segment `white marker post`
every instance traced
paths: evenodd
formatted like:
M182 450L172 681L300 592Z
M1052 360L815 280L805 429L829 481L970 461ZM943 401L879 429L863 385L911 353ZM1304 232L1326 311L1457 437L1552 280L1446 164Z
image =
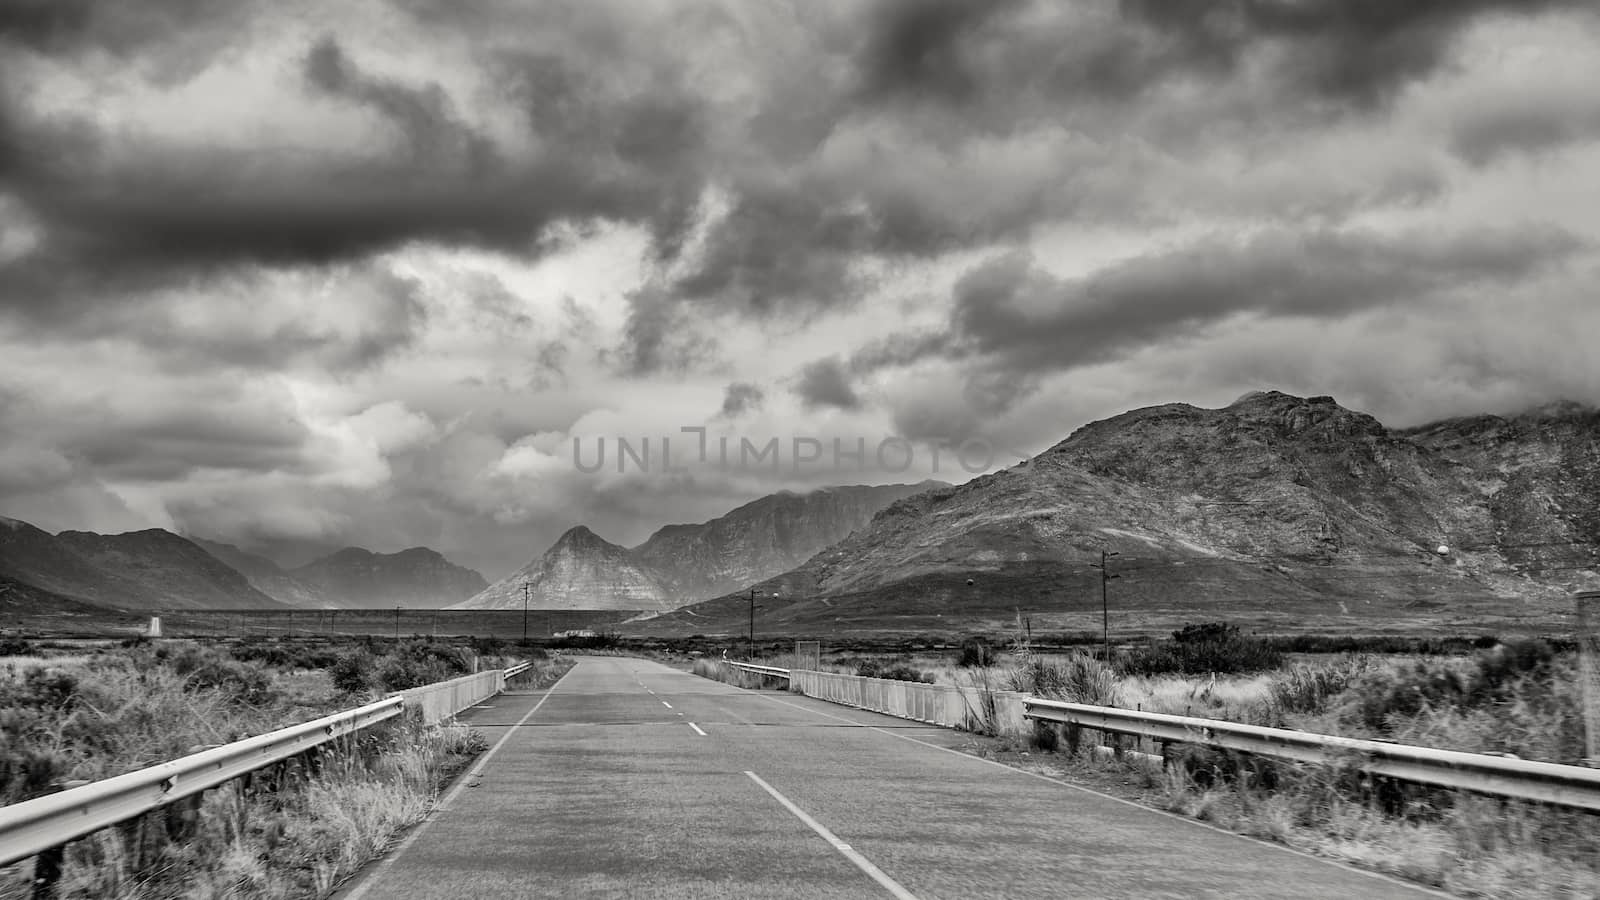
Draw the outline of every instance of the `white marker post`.
M1600 768L1600 590L1578 592L1575 596L1579 650L1579 663L1586 738L1586 765Z

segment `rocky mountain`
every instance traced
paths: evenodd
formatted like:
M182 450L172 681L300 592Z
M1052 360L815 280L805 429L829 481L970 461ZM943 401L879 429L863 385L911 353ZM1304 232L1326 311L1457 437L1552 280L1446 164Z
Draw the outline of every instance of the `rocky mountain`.
M253 587L283 603L295 606L313 608L339 608L338 604L310 585L292 576L271 559L245 551L233 545L206 540L191 536L189 539L215 557L245 576Z
M867 523L880 510L899 499L936 487L947 487L943 482L929 481L914 485L854 486L829 487L802 494L784 491L759 498L707 523L692 525L669 525L658 530L644 543L630 551L631 559L657 573L673 596L703 598L716 596L797 566L823 548L832 545Z
M299 568L290 570L285 574L338 606L354 608L442 608L476 595L488 585L478 572L454 564L435 551L424 547L417 547L390 554L381 554L355 547L348 547Z
M453 608L464 609L520 609L524 607L524 584L528 584L528 609L594 609L659 610L671 608L668 585L650 570L635 563L627 549L604 540L583 525L568 530L544 555Z
M932 481L914 485L862 485L825 488L803 494L786 491L762 497L706 523L665 525L637 547L629 549L604 541L583 525L570 530L544 555L457 608L522 608L524 583L529 584L529 609L618 609L665 610L726 592L790 569L866 524L876 512L896 500L944 484Z
M93 532L65 531L55 537L59 544L90 563L93 568L141 586L146 594L136 603L125 600L111 604L129 608L156 609L187 608L224 609L254 609L283 607L278 601L251 586L246 577L189 540L160 528L113 535L101 535ZM113 601L84 597L108 604ZM72 596L70 591L56 590Z
M1486 415L1454 419L1400 432L1461 469L1484 499L1502 558L1513 568L1533 573L1582 572L1600 541L1600 410L1570 402L1557 402L1510 417Z
M770 622L835 627L859 620L932 623L941 616L1039 611L1098 628L1101 551L1114 553L1110 588L1122 613L1207 616L1245 609L1261 624L1300 622L1310 615L1349 622L1425 617L1433 624L1496 622L1559 623L1569 591L1600 571L1600 413L1570 404L1510 418L1476 417L1401 432L1325 398L1261 391L1218 410L1173 404L1137 410L1088 425L1026 463L955 487L928 491L891 504L864 529L760 587L786 598L767 613ZM735 621L743 609L741 594L672 615L684 627L704 631L710 618Z

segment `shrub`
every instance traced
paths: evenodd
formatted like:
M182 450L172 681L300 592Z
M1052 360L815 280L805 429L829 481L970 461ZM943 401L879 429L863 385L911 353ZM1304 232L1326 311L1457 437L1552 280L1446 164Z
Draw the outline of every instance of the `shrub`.
M0 640L0 656L24 656L32 654L33 648L30 642L24 638L13 636L2 636Z
M355 693L367 690L369 686L369 676L374 666L373 656L363 648L359 648L353 652L340 656L329 669L332 682L336 689L349 693Z
M1053 663L1035 659L1011 676L1010 689L1030 693L1045 698L1103 706L1117 706L1120 702L1119 682L1116 672L1100 660L1082 651L1076 651L1063 662Z
M1323 711L1332 699L1345 691L1358 679L1374 669L1374 665L1369 656L1354 656L1331 665L1315 666L1297 665L1269 685L1268 705L1275 718L1280 718L1285 713L1318 713Z
M1541 640L1523 640L1500 645L1491 650L1480 651L1470 663L1441 660L1417 661L1400 669L1369 672L1351 684L1344 698L1344 716L1360 721L1366 727L1385 733L1392 733L1395 720L1414 718L1428 710L1449 708L1464 711L1504 705L1515 699L1541 704L1551 690L1556 659L1553 647Z
M933 675L913 668L908 665L882 663L867 659L857 666L856 676L923 683L935 683Z
M193 691L215 689L247 703L258 704L270 701L277 694L272 679L259 665L234 659L228 651L191 643L182 643L156 649L154 653L135 655L136 665L144 665L153 660L185 678L186 689Z
M963 641L961 645L961 653L958 663L960 667L968 668L973 667L986 667L994 664L996 660L996 654L992 646L984 639L980 637L973 637Z
M1281 667L1284 655L1268 640L1242 635L1236 626L1218 622L1187 626L1173 633L1171 640L1132 651L1120 660L1119 668L1124 674L1137 675L1175 674L1230 674L1271 670Z

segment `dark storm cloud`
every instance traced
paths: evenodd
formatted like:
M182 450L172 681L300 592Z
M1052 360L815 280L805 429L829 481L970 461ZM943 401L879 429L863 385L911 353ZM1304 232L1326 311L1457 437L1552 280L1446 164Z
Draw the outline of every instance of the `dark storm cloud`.
M764 399L764 393L757 385L741 382L735 382L727 386L720 415L729 418L741 416L746 412L759 408Z
M502 165L487 139L473 132L453 111L451 101L437 84L418 88L366 74L351 61L335 37L325 36L312 47L306 59L304 76L311 85L330 96L349 100L371 108L394 123L406 137L403 144L407 165L458 167L463 171L481 171Z
M971 2L967 0L898 0L878 5L861 55L861 88L867 95L928 94L956 101L966 101L978 93L980 77L963 54L986 25L1009 14L1023 4L1009 0L1005 2Z
M1533 96L1518 97L1517 102L1470 109L1455 124L1451 138L1451 149L1464 160L1476 166L1483 166L1516 154L1536 154L1561 148L1600 137L1600 102L1586 94L1571 97Z
M691 271L674 281L673 294L690 299L719 299L735 309L760 314L773 313L787 307L817 308L847 303L853 296L849 268L853 251L868 251L874 244L871 224L863 216L845 211L842 204L818 195L815 188L795 183L744 187L730 211L713 226L702 255Z
M1334 319L1373 308L1403 306L1472 291L1484 285L1512 285L1578 254L1588 245L1572 234L1553 228L1479 230L1448 235L1417 233L1397 237L1357 231L1275 231L1245 240L1212 237L1181 248L1136 257L1075 279L1060 278L1037 267L1028 252L1009 252L984 261L961 277L953 288L954 304L948 331L904 336L867 346L851 362L857 372L911 364L929 358L973 361L978 382L1000 371L1018 376L1064 370L1119 358L1137 349L1197 334L1237 315ZM1004 400L996 383L986 382L988 401Z
M318 267L361 259L414 242L479 247L535 257L552 246L552 225L636 221L650 229L663 253L673 254L693 218L704 180L697 171L700 121L694 99L665 76L650 84L594 84L579 74L554 77L561 87L535 89L525 54L491 53L483 64L495 69L536 149L507 154L472 124L440 85L372 75L338 37L315 40L303 58L302 83L309 93L367 111L387 126L359 160L222 147L204 143L162 144L147 136L99 129L90 119L37 115L15 90L0 105L0 188L9 187L38 225L44 240L0 285L6 306L56 314L61 300L152 289L247 266ZM561 62L565 72L594 70L593 59Z
M1525 15L1553 9L1592 10L1584 0L1225 0L1209 3L1176 3L1165 0L1123 0L1110 20L1092 6L1043 2L974 3L909 1L876 5L856 60L860 91L865 97L916 96L957 104L1004 102L1035 91L1054 97L1123 99L1176 78L1217 78L1235 74L1251 53L1263 54L1275 79L1289 92L1363 107L1382 101L1400 87L1447 64L1456 39L1468 25L1497 12Z
M808 409L829 407L847 410L860 409L861 400L851 383L844 365L837 356L817 360L805 366L799 374L799 379L792 390Z
M137 3L122 3L115 0L8 0L0 5L0 43L11 43L39 51L74 53L92 48L124 56L156 42L171 42L175 34L218 27L241 18L247 11L246 4L218 3L211 0L147 0Z
M150 480L179 480L201 469L228 469L255 472L294 469L300 460L307 433L301 424L284 419L251 420L234 416L222 417L200 412L171 413L147 420L125 423L96 435L86 435L75 451L100 474L117 479Z
M665 370L680 372L708 359L715 353L715 342L689 328L687 311L662 285L652 283L628 294L629 315L625 323L621 348L602 353L602 358L613 360L617 368L629 374L643 375Z

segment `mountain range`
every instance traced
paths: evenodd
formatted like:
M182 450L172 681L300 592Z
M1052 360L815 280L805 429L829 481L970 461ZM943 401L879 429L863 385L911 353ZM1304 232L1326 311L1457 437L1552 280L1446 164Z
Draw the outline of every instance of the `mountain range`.
M1136 410L1088 425L1025 463L954 486L925 491L891 504L862 529L783 574L754 585L763 599L767 625L820 632L863 624L934 627L942 617L1004 619L1028 611L1099 628L1102 551L1116 580L1105 585L1123 615L1172 618L1245 611L1261 624L1292 624L1313 617L1365 627L1414 619L1462 628L1489 621L1535 628L1570 621L1569 591L1594 582L1600 569L1600 411L1573 403L1555 404L1510 417L1478 416L1395 430L1328 397L1301 398L1273 391L1252 393L1219 410L1176 403ZM653 620L656 631L743 630L747 594L737 592Z
M348 547L286 573L293 579L325 597L337 598L340 605L351 607L371 607L442 608L485 589L488 583L478 572L454 564L437 552L425 547L416 547L391 554L380 554L356 547Z
M0 609L130 609L397 606L509 609L528 608L642 610L640 629L657 633L743 631L754 589L764 626L817 633L862 628L943 629L955 622L1007 621L1024 613L1073 627L1100 626L1102 591L1123 621L1168 622L1232 616L1271 627L1301 625L1366 630L1398 626L1567 628L1571 592L1600 580L1600 409L1560 402L1508 416L1478 415L1395 429L1325 396L1304 398L1271 391L1251 393L1220 409L1166 403L1087 424L1029 461L964 483L840 487L762 497L707 523L664 526L635 548L623 548L578 525L517 572L492 585L425 547L384 555L350 547L291 570L228 545L194 541L156 529L111 536L69 531L54 536L19 520L0 519Z
M26 522L0 517L0 607L20 613L68 612L78 614L107 609L142 612L185 609L235 609L391 607L397 606L437 608L475 594L488 583L478 573L458 566L428 548L414 548L393 554L377 554L350 547L296 569L284 570L271 560L228 545L154 529L111 535L68 530L54 536Z
M524 605L524 584L530 609L598 609L667 610L742 587L792 568L866 524L877 511L898 500L934 488L949 487L941 482L927 481L917 484L838 486L802 494L786 491L764 496L705 523L667 525L630 550L604 540L583 525L570 529L544 554L454 609L516 609Z

